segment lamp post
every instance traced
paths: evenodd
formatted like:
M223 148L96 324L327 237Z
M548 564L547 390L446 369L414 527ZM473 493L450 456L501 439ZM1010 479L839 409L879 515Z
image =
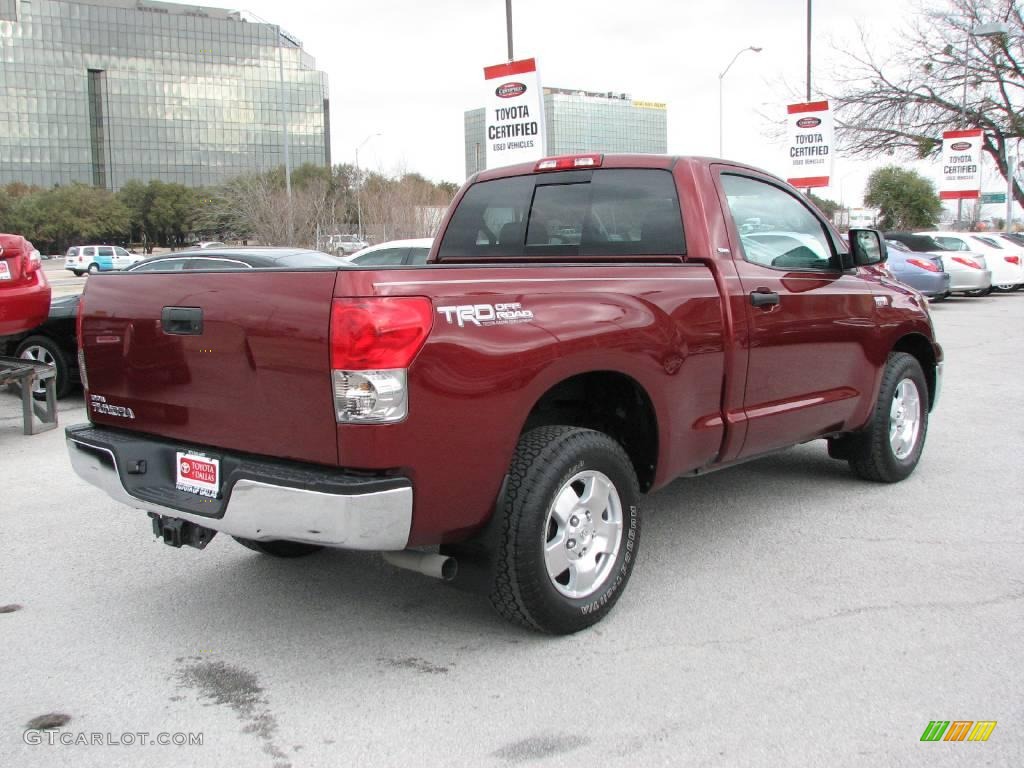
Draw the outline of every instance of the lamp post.
M1007 24L999 22L990 22L992 23L978 24L971 28L965 40L964 61L964 80L962 93L961 116L964 128L968 128L967 113L967 105L970 53L970 42L972 37L991 37L1008 34L1009 28ZM962 222L963 200L958 198L957 213L957 225L960 226ZM1009 156L1007 146L1007 161ZM1010 188L1012 189L1012 180Z
M738 58L743 53L749 50L759 54L763 48L753 46L749 46L737 52L724 70L718 75L719 81L719 157L723 156L723 81L725 76Z
M361 241L363 236L361 213L361 193L362 183L361 172L359 162L359 149L372 139L383 134L379 132L369 135L355 148L355 165L357 177L357 219L358 235Z

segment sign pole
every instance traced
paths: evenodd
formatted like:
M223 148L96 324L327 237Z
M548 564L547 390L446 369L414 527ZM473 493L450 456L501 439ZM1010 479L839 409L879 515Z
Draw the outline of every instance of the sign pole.
M507 43L508 62L514 61L513 48L513 38L512 15L511 0L506 0L505 4L506 8Z

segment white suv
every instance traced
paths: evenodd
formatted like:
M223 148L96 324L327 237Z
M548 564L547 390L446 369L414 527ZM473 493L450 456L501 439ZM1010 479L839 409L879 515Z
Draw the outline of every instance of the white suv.
M91 273L124 269L142 260L143 256L130 253L122 247L103 245L92 245L90 246L78 246L69 248L66 254L65 263L65 269L73 272L77 277L87 272Z

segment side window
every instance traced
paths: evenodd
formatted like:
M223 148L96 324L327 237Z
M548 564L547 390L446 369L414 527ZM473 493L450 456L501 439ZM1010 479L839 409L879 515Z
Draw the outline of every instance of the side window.
M160 260L143 263L129 270L133 272L180 272L186 268L186 259L162 259Z
M77 257L78 253L78 247L72 247L68 249L66 256L72 258Z
M953 251L967 251L968 248L964 241L958 238L942 236L934 236L934 239L941 245L943 249Z
M386 248L366 254L360 257L358 256L352 259L355 263L361 266L400 265L404 262L406 253L408 249L404 248Z
M96 256L96 246L91 246L82 248L82 255L89 258L92 258Z
M122 257L129 257L130 255L126 249L118 247L115 247L115 252L117 256Z
M429 254L429 248L423 248L415 247L409 249L410 253L407 263L410 265L421 265L425 264Z
M232 270L236 271L249 269L253 268L249 265L238 261L227 259L202 258L198 259L189 259L185 268L192 271L211 270Z
M100 246L98 249L98 257L114 257L114 248L109 246Z
M800 200L785 190L760 180L723 173L721 178L733 219L739 232L744 257L747 261L767 267L793 270L834 268L829 238L823 225Z
M531 175L481 182L473 185L462 198L446 230L439 252L441 258L504 256L511 257L522 255L525 230L525 222L533 191L534 179Z

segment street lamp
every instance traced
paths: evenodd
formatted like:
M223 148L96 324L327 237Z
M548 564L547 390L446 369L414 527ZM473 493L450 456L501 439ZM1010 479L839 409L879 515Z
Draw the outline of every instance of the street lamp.
M964 77L961 108L961 117L964 127L967 128L967 106L970 51L970 42L972 37L992 37L1008 34L1009 28L1007 24L999 22L992 22L976 25L970 29L965 41L964 60ZM960 226L962 222L963 200L958 198L957 213L957 225ZM1008 211L1011 210L1008 196ZM1012 175L1011 175L1010 189L1012 190ZM1007 150L1007 163L1009 160L1009 155Z
M366 137L355 149L355 165L357 177L357 223L359 240L362 240L363 235L361 215L361 195L362 181L359 163L359 149L373 138L381 136L382 132L377 132Z
M741 54L749 50L759 54L763 48L753 46L749 46L742 49L736 53L726 68L718 75L719 81L719 156L723 157L723 81L725 76Z

